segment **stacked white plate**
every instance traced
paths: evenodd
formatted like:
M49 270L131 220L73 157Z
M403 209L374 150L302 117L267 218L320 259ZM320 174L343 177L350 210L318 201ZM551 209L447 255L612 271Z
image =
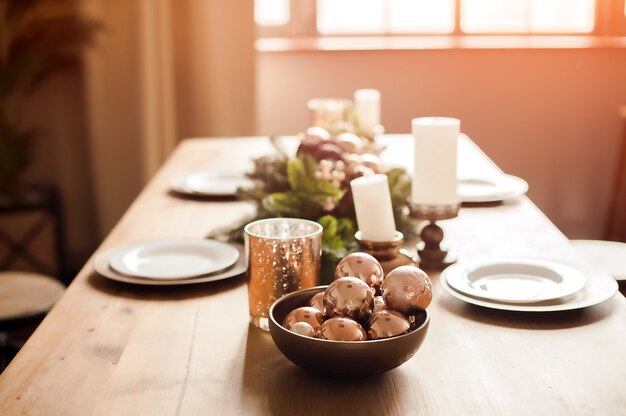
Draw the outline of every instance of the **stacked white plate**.
M475 305L502 310L534 312L545 312L578 309L598 304L611 298L617 291L618 285L607 273L595 272L587 275L570 266L552 261L527 258L512 258L461 263L454 264L443 271L439 282L446 292L458 299Z
M123 282L146 285L174 285L200 283L219 280L242 274L246 269L242 246L237 246L213 240L203 239L173 239L169 240L159 240L126 246L106 251L97 255L94 260L94 268L101 275L110 279Z
M528 183L521 178L511 175L504 174L487 178L477 177L462 177L458 178L457 187L457 193L461 202L472 203L481 203L502 201L524 195L528 190Z
M182 194L196 196L234 196L238 188L252 188L253 182L245 176L245 173L237 171L233 172L203 171L173 177L170 182L170 189L175 192Z

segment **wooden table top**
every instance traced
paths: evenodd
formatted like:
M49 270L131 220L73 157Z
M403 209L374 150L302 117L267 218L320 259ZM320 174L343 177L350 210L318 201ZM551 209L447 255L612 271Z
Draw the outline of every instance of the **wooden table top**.
M60 415L333 414L382 414L386 415L429 414L618 414L626 408L626 299L620 294L599 305L578 311L538 314L495 311L466 304L443 293L435 273L430 331L422 347L412 359L395 370L364 379L332 379L307 373L283 357L268 334L249 325L245 277L204 284L178 287L137 287L110 281L95 274L89 262L0 379L0 414ZM260 138L234 138L230 139L195 139L184 141L132 205L98 251L144 240L174 237L202 237L216 227L227 225L254 211L244 202L186 200L167 193L169 177L202 168L221 169L250 165L249 158L269 152L272 146ZM456 248L461 259L471 259L486 255L534 255L549 257L588 267L575 257L567 240L526 197L495 206L462 208L458 218L443 223L450 246ZM459 148L463 169L488 171L498 169L466 139ZM410 153L402 144L390 148L391 155Z

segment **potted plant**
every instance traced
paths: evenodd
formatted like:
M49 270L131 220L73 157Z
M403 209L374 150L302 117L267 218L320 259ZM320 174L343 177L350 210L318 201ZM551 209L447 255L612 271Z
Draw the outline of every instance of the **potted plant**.
M81 50L92 42L95 34L99 27L99 23L78 14L78 0L0 0L0 192L5 198L19 194L21 176L29 164L33 142L40 134L33 126L28 125L24 116L25 99L35 92L37 88L53 74L78 64Z

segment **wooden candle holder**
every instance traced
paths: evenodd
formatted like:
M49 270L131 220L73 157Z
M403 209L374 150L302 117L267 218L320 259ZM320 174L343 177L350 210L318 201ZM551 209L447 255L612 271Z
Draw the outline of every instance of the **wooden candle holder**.
M402 232L396 231L393 241L383 242L375 242L362 239L360 230L355 235L360 251L367 253L371 255L378 260L382 267L385 275L395 268L406 265L416 266L416 263L408 251L402 248L404 240Z
M435 222L442 220L454 218L458 216L460 204L450 205L432 205L410 204L410 216L415 219L425 220L429 223L421 229L420 236L422 241L416 245L419 260L419 267L425 270L439 271L456 262L456 258L446 250L441 247L441 243L444 237L444 230Z

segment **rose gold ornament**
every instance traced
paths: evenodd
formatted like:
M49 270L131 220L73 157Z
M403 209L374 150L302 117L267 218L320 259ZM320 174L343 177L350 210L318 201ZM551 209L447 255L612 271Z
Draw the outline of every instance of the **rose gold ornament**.
M381 163L380 158L375 155L369 154L363 154L361 157L362 165L376 173L381 173L382 171Z
M283 322L283 326L288 329L291 329L292 325L293 325L299 322L305 322L312 326L315 330L319 329L319 328L324 320L323 314L317 309L309 306L303 306L295 309L288 314Z
M424 310L430 303L432 299L432 284L430 279L426 273L420 269L413 266L401 266L388 273L381 286L382 295L388 307L399 311L407 315L420 310Z
M305 322L297 322L292 325L291 326L290 331L291 331L297 334L309 337L315 337L316 335L316 330L309 323Z
M322 140L329 140L331 136L330 135L330 134L327 130L322 127L316 126L311 126L313 127L309 127L306 131L306 136L311 137L316 137Z
M397 311L391 310L383 310L372 314L369 322L368 339L378 339L396 336L407 332L410 328L410 323L404 315Z
M374 304L373 313L375 313L386 309L386 305L384 300L382 296L375 296L374 299Z
M324 292L319 292L311 298L309 302L309 306L319 310L320 312L324 313L324 304L323 300L324 296Z
M379 289L384 277L383 270L379 262L374 257L369 254L360 252L356 252L348 255L342 259L336 267L335 278L350 276L356 277L363 281L369 286L373 288L377 291Z
M373 294L371 288L363 281L355 277L341 277L331 283L324 293L324 305L326 316L330 317L337 316L342 316L351 318L358 321L366 321L372 313L374 305Z
M362 151L362 146L361 139L356 135L352 133L343 133L338 135L336 139L337 142L344 152L352 154L360 154Z
M335 317L328 320L323 323L319 332L319 337L326 340L343 341L362 341L367 339L367 335L361 325L357 322L351 319L342 317Z

